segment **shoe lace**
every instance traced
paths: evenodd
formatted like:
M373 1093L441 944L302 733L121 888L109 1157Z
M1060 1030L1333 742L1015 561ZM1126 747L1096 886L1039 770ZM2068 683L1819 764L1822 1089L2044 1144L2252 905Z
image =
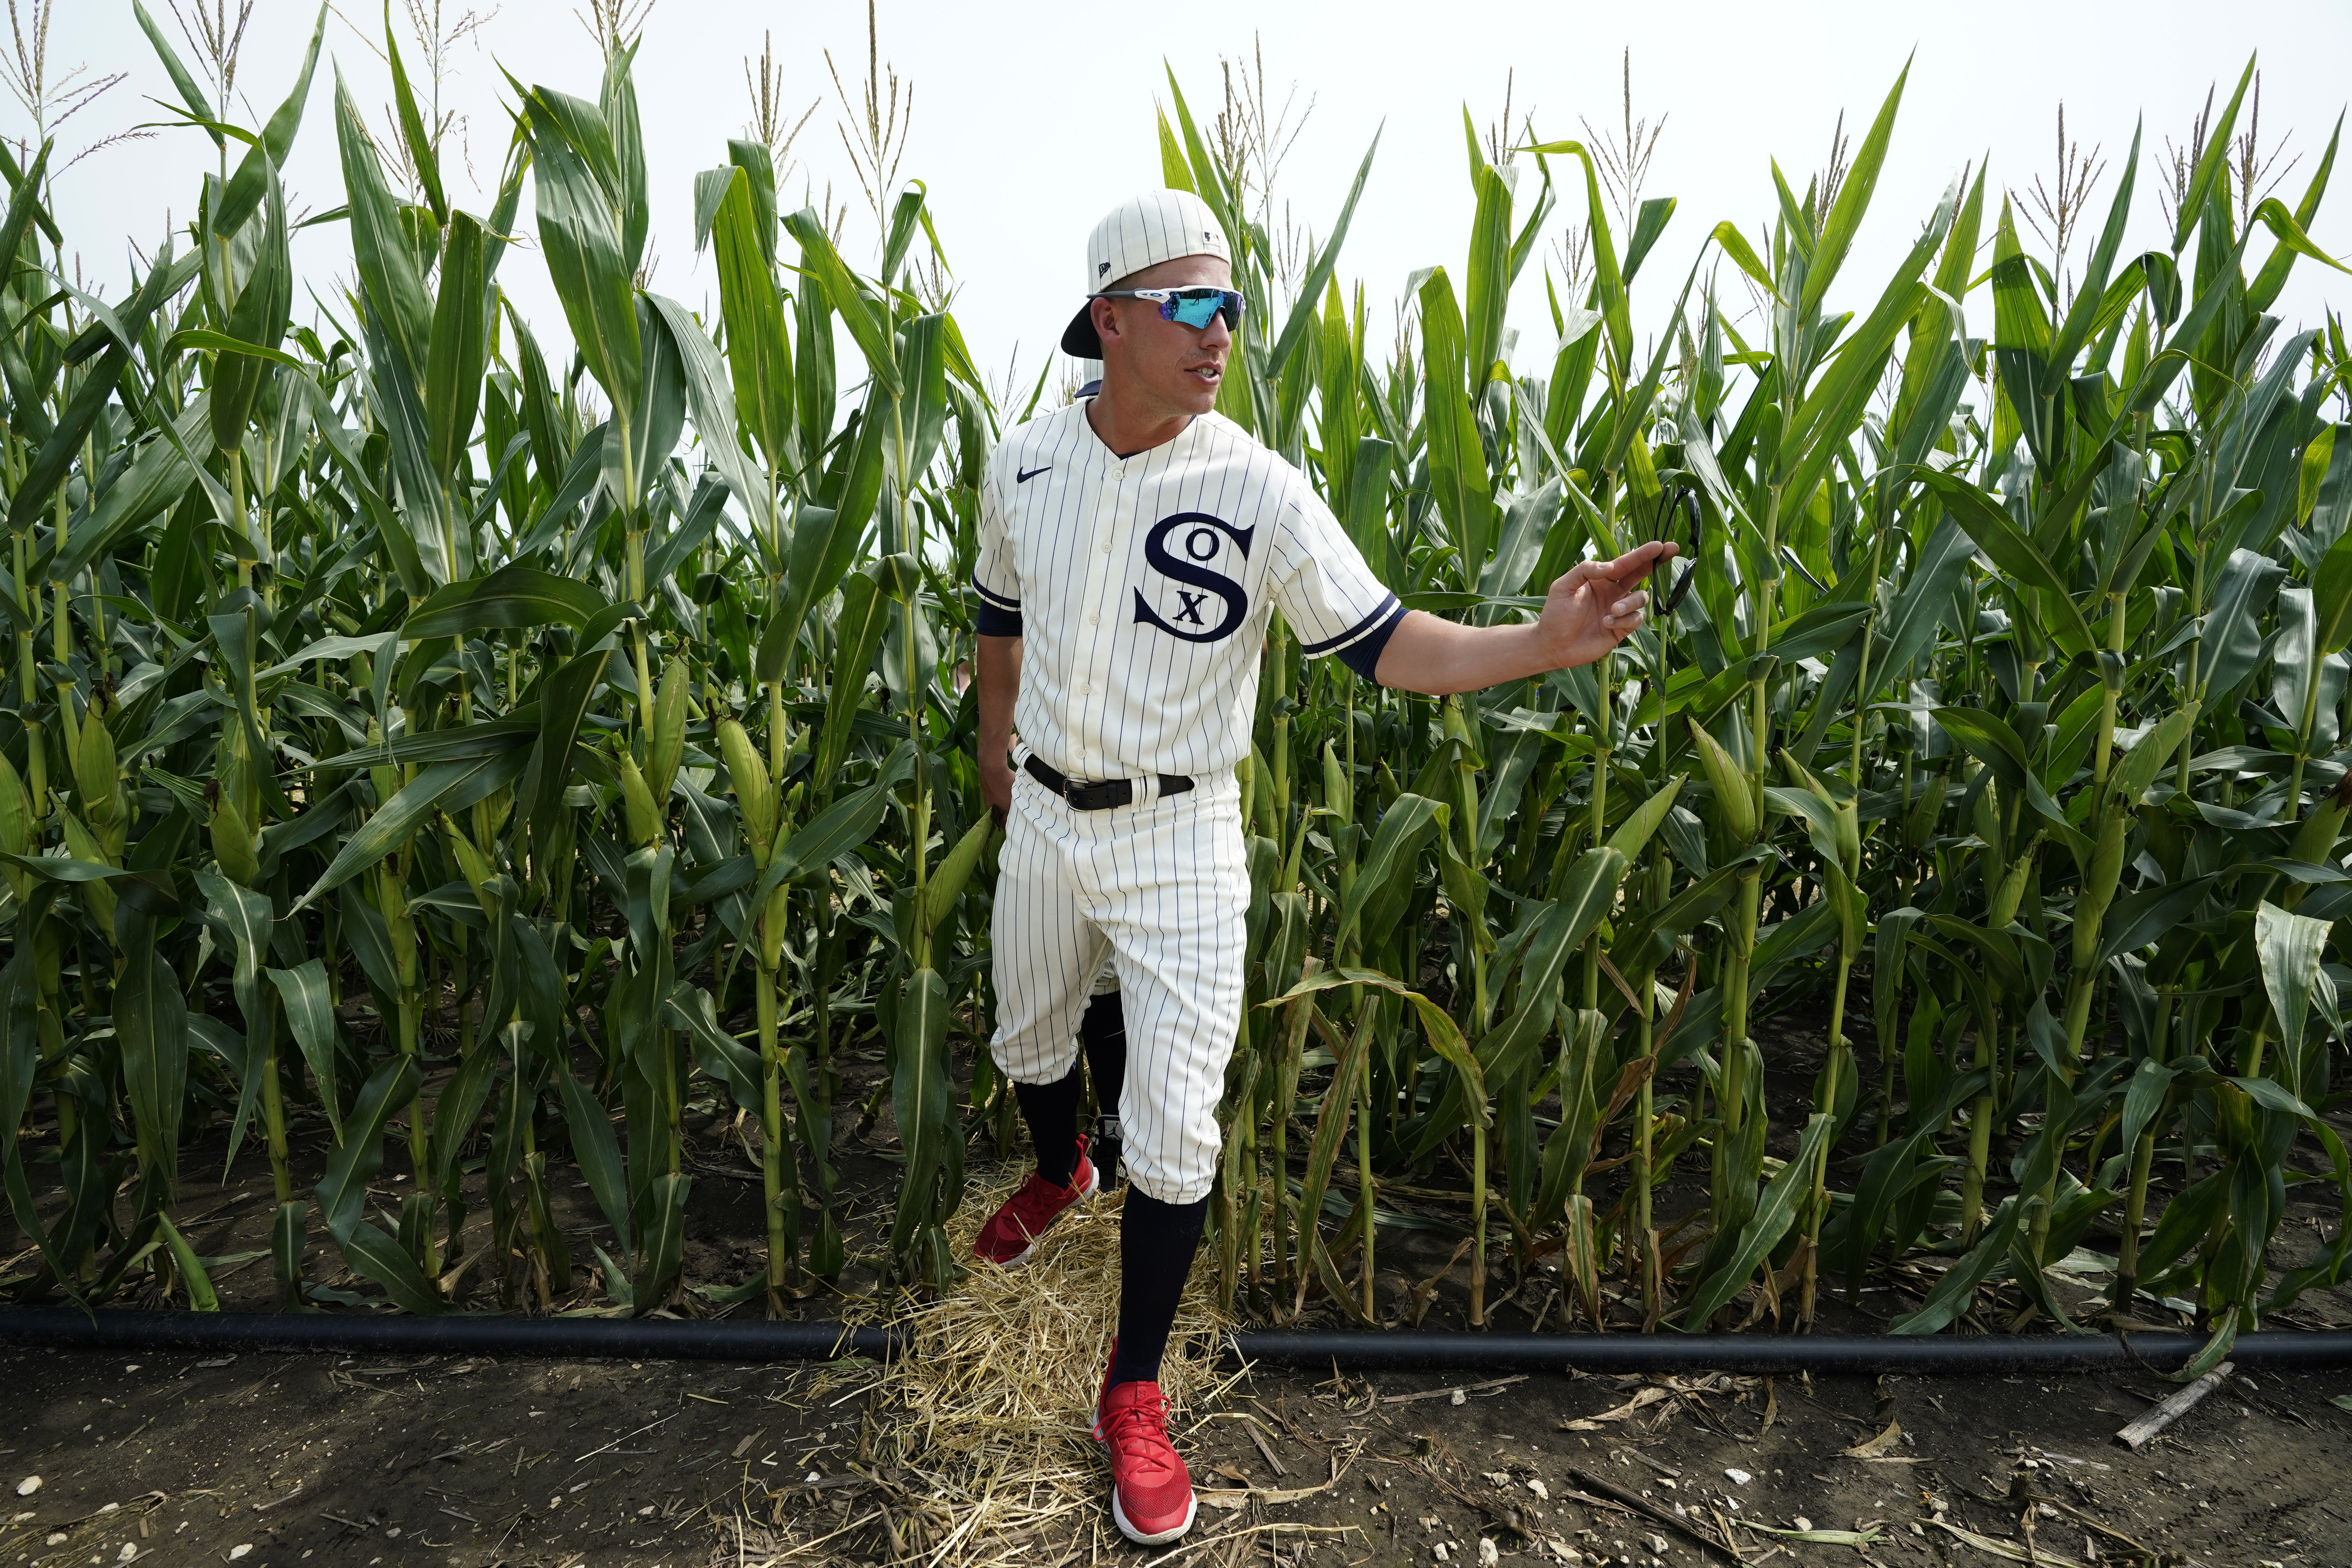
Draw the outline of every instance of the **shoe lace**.
M1166 1402L1164 1395L1156 1385L1148 1385L1139 1392L1118 1403L1107 1413L1104 1420L1105 1440L1121 1458L1158 1460L1171 1449L1166 1434Z
M1009 1206L1026 1229L1034 1235L1036 1228L1028 1222L1048 1220L1070 1201L1070 1187L1054 1184L1033 1172L1013 1196Z

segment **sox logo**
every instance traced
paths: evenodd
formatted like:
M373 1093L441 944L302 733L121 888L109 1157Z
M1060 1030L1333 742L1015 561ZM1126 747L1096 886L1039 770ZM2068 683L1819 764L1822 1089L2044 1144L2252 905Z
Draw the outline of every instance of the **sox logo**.
M1141 588L1134 589L1134 620L1192 643L1213 643L1234 634L1248 616L1247 592L1239 582L1202 564L1216 559L1222 551L1220 533L1245 558L1249 556L1256 528L1239 528L1208 513L1189 511L1174 514L1154 526L1145 537L1145 557L1150 568L1165 577L1200 591L1174 590L1179 604L1171 622L1154 610ZM1202 609L1213 595L1222 602L1222 616L1213 623L1203 619ZM1168 540L1178 529L1187 529L1181 544L1184 559L1169 552Z

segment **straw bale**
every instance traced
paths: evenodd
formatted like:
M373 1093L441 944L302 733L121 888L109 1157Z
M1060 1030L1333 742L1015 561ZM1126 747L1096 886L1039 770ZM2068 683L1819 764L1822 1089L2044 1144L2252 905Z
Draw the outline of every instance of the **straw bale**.
M914 1335L913 1352L882 1376L874 1452L878 1462L900 1472L899 1493L916 1503L893 1520L909 1549L904 1561L971 1568L1053 1563L1090 1542L1106 1548L1108 1468L1090 1435L1093 1407L1116 1328L1122 1193L1099 1197L1059 1219L1026 1265L1012 1270L970 1261L971 1237L1021 1182L1024 1163L975 1169L971 1189L948 1227L951 1242L970 1270L954 1291L900 1316ZM1215 1301L1213 1269L1204 1247L1187 1287L1160 1378L1178 1442L1233 1382L1218 1371L1215 1343L1223 1323ZM824 1531L812 1527L793 1561L811 1562L849 1539L806 1550ZM780 1542L775 1563L793 1552L793 1543Z

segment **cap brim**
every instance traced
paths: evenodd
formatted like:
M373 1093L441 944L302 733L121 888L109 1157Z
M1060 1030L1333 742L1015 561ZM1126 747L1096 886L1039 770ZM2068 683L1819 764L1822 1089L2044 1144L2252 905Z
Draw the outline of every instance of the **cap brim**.
M1060 339L1060 348L1066 355L1084 360L1101 360L1102 349L1098 334L1091 319L1091 299L1074 317Z

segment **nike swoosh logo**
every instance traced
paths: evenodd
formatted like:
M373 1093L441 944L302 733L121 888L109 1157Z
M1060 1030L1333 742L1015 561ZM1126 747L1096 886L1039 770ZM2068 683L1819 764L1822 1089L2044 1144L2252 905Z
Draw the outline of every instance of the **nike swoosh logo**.
M1051 465L1024 471L1016 471L1016 484L1024 484L1041 474L1050 471Z

